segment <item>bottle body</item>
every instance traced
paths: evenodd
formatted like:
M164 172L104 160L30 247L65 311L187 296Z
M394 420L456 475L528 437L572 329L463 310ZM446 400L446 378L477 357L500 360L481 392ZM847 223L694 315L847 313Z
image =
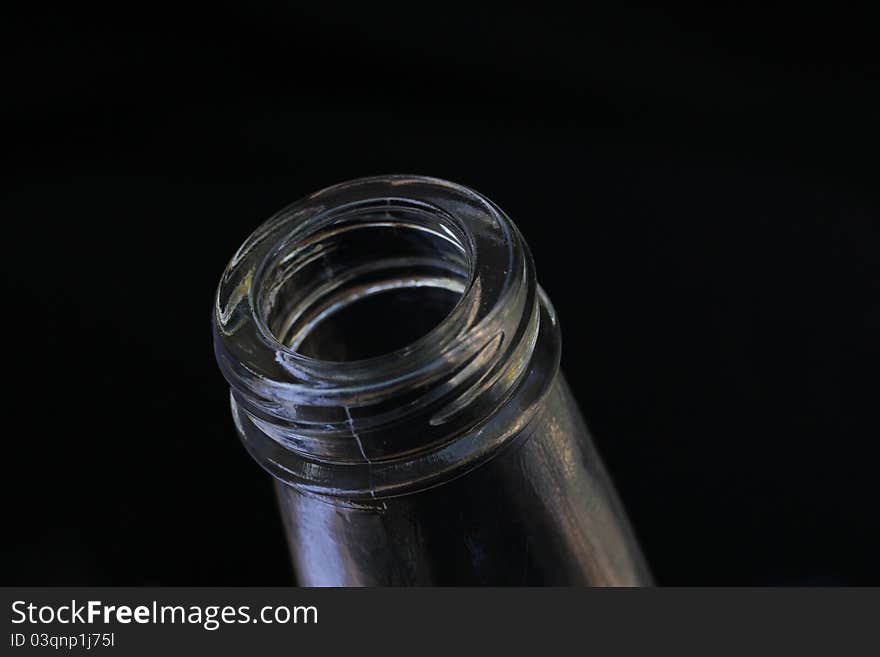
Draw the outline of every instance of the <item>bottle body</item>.
M635 586L648 584L651 579L610 481L560 371L535 416L518 437L486 464L445 484L400 497L349 503L303 492L277 481L278 497L296 573L305 586L476 585L562 585Z
M640 585L650 578L623 511L559 368L561 345L559 325L549 300L537 284L532 258L519 231L499 208L472 190L434 178L387 176L356 180L322 190L286 208L254 232L231 261L221 281L215 305L214 344L219 366L230 384L233 417L242 441L255 460L276 478L280 506L299 582L309 585Z

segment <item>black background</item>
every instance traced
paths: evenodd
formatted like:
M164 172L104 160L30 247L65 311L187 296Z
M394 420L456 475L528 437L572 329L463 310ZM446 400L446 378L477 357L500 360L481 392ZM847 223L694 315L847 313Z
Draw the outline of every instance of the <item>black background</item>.
M251 2L200 7L121 4L116 10L40 6L4 21L4 156L10 169L3 179L4 536L0 558L3 584L284 584L292 579L268 478L239 446L228 410L228 390L213 361L209 324L213 291L227 260L252 229L279 208L311 191L352 177L391 172L428 174L465 183L497 201L518 224L532 248L541 282L557 306L564 330L563 364L660 584L880 584L877 443L878 221L878 65L873 24L867 16L812 13L804 6L776 14L716 8L711 12L605 9L584 12L413 3L404 9L364 3L355 8Z

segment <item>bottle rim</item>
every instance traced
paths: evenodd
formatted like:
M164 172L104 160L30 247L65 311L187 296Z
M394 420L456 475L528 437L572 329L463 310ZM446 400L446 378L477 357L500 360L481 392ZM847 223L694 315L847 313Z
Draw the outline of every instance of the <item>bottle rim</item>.
M281 479L326 492L339 489L340 472L315 474L322 468L366 466L368 473L357 486L353 480L342 488L377 493L385 479L376 474L390 462L404 468L385 483L422 480L410 466L413 459L435 459L434 471L449 470L436 462L438 454L453 443L464 450L463 436L485 421L523 386L538 365L548 383L558 364L558 329L552 306L537 286L531 256L516 226L494 203L467 187L435 178L419 176L392 175L363 178L325 188L286 207L255 230L234 255L221 278L214 305L214 344L218 362L232 389L233 413L246 445L259 462ZM352 361L327 361L304 355L277 337L266 319L266 281L279 280L278 268L300 257L303 248L325 235L364 221L374 221L379 211L392 223L401 216L416 217L420 229L441 232L460 249L468 270L460 298L445 319L413 343L378 356ZM539 337L553 354L536 358ZM465 450L473 456L492 442L485 440ZM532 380L533 393L548 386Z

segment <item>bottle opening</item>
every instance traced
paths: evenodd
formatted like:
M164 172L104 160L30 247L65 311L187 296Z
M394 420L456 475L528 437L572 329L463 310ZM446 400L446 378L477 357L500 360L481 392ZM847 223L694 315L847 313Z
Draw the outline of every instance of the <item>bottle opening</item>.
M466 238L455 225L436 212L387 199L380 203L368 203L335 211L319 229L285 244L270 255L263 269L257 305L266 327L278 342L299 355L322 361L352 361L363 360L401 350L425 337L450 314L460 300L472 274Z
M282 481L315 492L365 499L428 486L487 459L533 416L558 364L559 338L551 307L538 289L528 249L510 219L488 199L465 187L439 179L397 175L358 179L318 191L285 208L256 229L234 255L220 281L215 304L214 335L218 364L231 385L233 415L247 448L262 465Z
M430 282L424 282L423 286L409 285L407 281L390 281L389 285L401 283L403 287L379 290L362 299L354 292L339 302L338 309L310 329L296 348L298 353L316 360L333 361L363 360L395 351L415 342L441 323L461 297L460 292L432 286Z

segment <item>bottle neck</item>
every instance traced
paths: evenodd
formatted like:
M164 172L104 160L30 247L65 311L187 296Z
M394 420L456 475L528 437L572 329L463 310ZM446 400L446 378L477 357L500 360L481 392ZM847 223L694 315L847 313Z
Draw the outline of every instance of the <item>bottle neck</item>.
M323 190L282 210L252 234L231 261L221 280L215 307L215 352L232 391L234 418L249 450L266 469L290 484L323 493L356 495L394 494L402 488L421 485L480 460L505 440L503 436L527 420L554 375L558 362L559 339L552 308L538 288L529 251L512 222L488 200L467 188L431 178L391 176L356 180ZM377 346L358 339L370 322L372 333L384 337L437 312L437 299L456 299L442 320L423 335L382 353L371 353ZM398 293L408 295L407 316L374 316L356 311L370 301ZM502 428L495 419L512 398L518 400Z

